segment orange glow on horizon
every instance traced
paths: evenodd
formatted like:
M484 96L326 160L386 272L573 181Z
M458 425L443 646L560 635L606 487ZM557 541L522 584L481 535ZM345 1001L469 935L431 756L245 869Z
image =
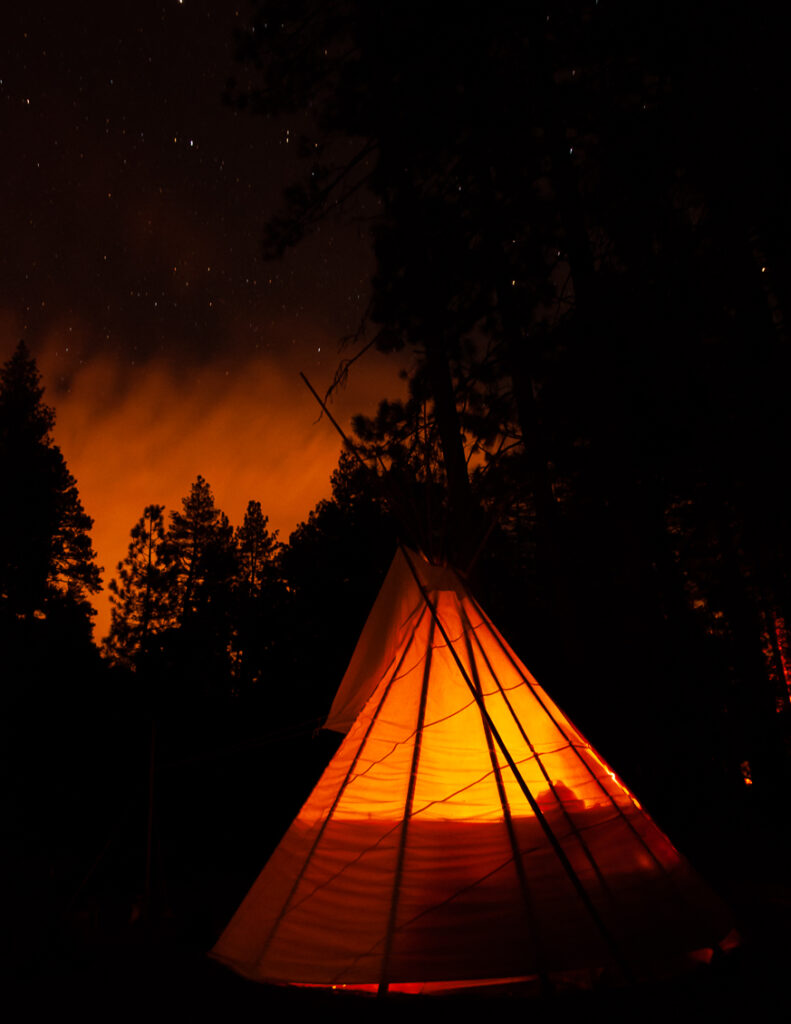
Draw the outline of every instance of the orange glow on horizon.
M84 509L93 519L92 539L103 574L104 590L90 601L97 610L94 633L97 643L107 635L110 620L107 586L115 574L117 563L126 556L131 530L148 504L165 504L167 514L179 507L199 473L210 483L217 507L227 514L233 526L240 525L249 500L257 500L283 542L319 501L330 495L330 476L337 463L341 443L327 419L317 420L320 410L298 376L300 366L261 352L245 360L229 352L199 366L162 358L139 365L107 354L80 360L73 344L54 334L45 346L32 346L45 386L44 401L55 408L56 422L53 434L77 483ZM332 412L345 427L356 412L374 412L379 401L402 391L395 362L375 353L356 366L347 388L333 401ZM304 367L319 394L329 385L338 360L334 341L325 337L316 342L332 354L321 366ZM3 363L12 353L16 341L7 336L0 353Z

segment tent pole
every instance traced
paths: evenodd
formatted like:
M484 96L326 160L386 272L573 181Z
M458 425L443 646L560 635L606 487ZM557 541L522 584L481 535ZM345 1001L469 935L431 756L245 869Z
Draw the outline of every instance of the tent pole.
M513 656L497 632L490 627L489 631L502 651L541 707L558 730L587 771L597 784L616 812L621 816L635 836L662 873L667 875L667 871L654 852L637 830L610 793L602 784L576 746L541 698L535 690L531 680L524 675L515 662ZM470 599L483 620L488 623L488 619L473 595L470 593ZM634 805L634 798L626 788L626 793ZM586 746L592 750L592 745L585 740Z
M406 847L407 832L413 804L422 740L422 733L425 714L432 659L432 647L436 620L432 618L427 647L427 653L423 676L409 779L405 801L392 895L383 956L380 980L377 992L378 996L386 995L388 988L388 971L397 916Z
M406 490L402 494L404 501L414 517L414 529L410 531L409 527L397 513L398 505L396 489L392 485L392 478L379 452L375 456L381 470L381 475L375 472L375 478L379 486L380 496L394 517L401 520L400 525L402 530L408 534L412 534L411 540L416 540L418 548L423 545L420 536L420 515L413 499ZM320 397L304 373L300 371L300 376L335 429L342 439L347 449L354 457L362 468L370 473L372 470L361 456L356 446L347 435L330 412L326 404Z
M538 928L527 879L503 780L500 766L497 759L493 738L486 719L482 717L482 722L494 778L512 853L516 873L523 899L528 931L533 940L533 953L539 978L546 979L546 971L542 962L544 958L542 949L538 939ZM473 679L479 697L483 702L483 691L469 635L465 628L464 639Z
M320 397L304 373L300 371L300 376L328 418L331 423L343 440L347 448L354 456L363 468L369 471L371 470L360 455L356 447L343 430L330 412L326 404ZM381 458L377 452L377 460L380 464L384 472L386 472L386 468Z
M349 784L379 713L389 694L392 684L397 677L413 642L415 630L412 635L394 669L368 726L341 785L329 810L320 827L315 839L272 927L266 942L260 954L259 960L265 956L278 929L289 910L293 898L343 794Z
M680 890L674 877L667 869L650 845L599 779L586 759L536 691L532 682L520 669L506 645L472 594L468 594L471 601L500 649L560 734L621 819L653 862L661 876L667 882L671 896L688 907L689 903ZM586 843L569 818L573 833L579 837L581 845L606 893L612 898L612 894L592 856ZM514 711L504 691L503 696L515 723L529 745L529 740L526 736L521 722ZM607 767L585 737L581 737L591 754L606 772ZM628 788L624 787L624 792L634 806L644 814ZM548 777L537 754L536 759L553 793L554 787ZM476 641L483 653L483 648L476 632Z
M592 868L604 892L611 898L612 893L582 834L577 827L567 809L556 793L555 786L531 740L527 734L522 723L516 714L508 696L494 671L477 634L469 621L466 611L462 607L462 614L465 622L469 627L474 636L479 651L492 677L496 683L501 696L523 739L530 750L552 794L556 798L570 830L578 841Z
M518 784L534 813L539 824L585 908L605 941L627 980L634 981L634 976L627 959L602 919L575 870L550 827L541 809L526 783L509 751L461 661L447 633L406 549L401 545L401 550L424 600L429 609L433 621L443 638L482 715L486 721Z

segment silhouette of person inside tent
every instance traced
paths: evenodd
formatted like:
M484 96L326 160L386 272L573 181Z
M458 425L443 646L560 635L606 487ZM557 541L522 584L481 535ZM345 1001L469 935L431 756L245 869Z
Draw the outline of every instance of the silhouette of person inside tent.
M564 783L561 779L552 780L552 787L541 791L537 798L537 802L542 811L549 811L557 807L559 802L567 812L585 810L585 801L577 797L573 789Z

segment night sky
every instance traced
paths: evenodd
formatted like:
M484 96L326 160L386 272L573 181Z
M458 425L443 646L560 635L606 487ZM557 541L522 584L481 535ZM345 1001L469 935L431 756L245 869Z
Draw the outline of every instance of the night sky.
M258 499L283 538L328 490L328 477L337 460L339 441L326 421L316 424L317 406L298 378L302 369L321 392L329 385L339 359L338 340L356 329L364 312L372 260L367 235L365 199L347 222L328 223L280 263L264 263L259 254L263 223L279 206L282 188L300 173L294 141L306 125L239 113L221 100L231 75L244 85L248 71L234 62L234 28L244 25L247 6L196 0L144 1L122 7L91 2L69 5L51 2L7 5L2 16L0 117L3 244L0 251L0 361L5 361L23 336L44 373L47 401L57 409L55 437L77 481L85 509L94 519L93 539L107 583L126 548L131 527L149 502L176 508L199 472L211 483L217 503L237 525L249 499ZM398 368L374 354L361 364L334 409L342 419L399 392ZM96 636L106 634L105 595L101 595Z

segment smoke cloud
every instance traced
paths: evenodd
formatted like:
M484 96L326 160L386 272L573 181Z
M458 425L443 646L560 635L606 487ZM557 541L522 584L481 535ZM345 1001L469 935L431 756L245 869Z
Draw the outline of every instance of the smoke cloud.
M59 331L34 352L46 386L45 401L56 408L55 438L77 482L84 508L94 520L92 538L106 587L127 551L130 531L148 503L164 504L168 513L179 507L199 473L210 483L216 503L236 526L241 523L248 500L258 500L282 541L330 490L329 478L340 454L340 439L325 417L317 422L320 409L288 362L270 355L216 357L199 365L155 358L135 367L124 357L93 354L83 361ZM345 428L354 413L374 411L380 398L401 392L396 364L374 353L355 367L350 383L332 402L333 414ZM337 362L334 355L309 370L312 383L321 394L331 379ZM102 639L109 629L109 603L106 589L92 601L97 610L95 637ZM332 341L324 348L334 352Z

